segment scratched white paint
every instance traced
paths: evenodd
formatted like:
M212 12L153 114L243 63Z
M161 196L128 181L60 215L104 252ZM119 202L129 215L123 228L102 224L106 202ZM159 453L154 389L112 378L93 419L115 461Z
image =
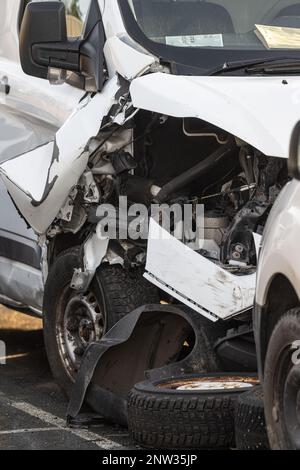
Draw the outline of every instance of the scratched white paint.
M253 306L256 280L256 274L240 276L233 275L191 249L173 237L155 222L152 218L150 223L147 260L145 277L165 291L211 320L226 319Z
M70 192L85 170L88 162L89 154L85 149L90 139L98 134L103 118L109 111L114 102L114 98L119 88L116 76L107 83L102 92L80 104L56 135L56 141L59 151L58 161L54 161L51 166L54 146L53 142L4 163L0 167L0 171L7 188L19 209L36 233L41 234L45 232L53 221L64 204ZM42 200L45 184L50 169L48 183L56 182L46 199ZM37 195L38 206L33 206L31 196Z
M171 116L184 118L191 117L198 118L213 124L228 132L253 146L268 156L288 158L291 133L299 119L299 109L295 90L299 89L300 83L300 77L289 77L289 87L283 84L284 77L243 77L201 76L197 77L179 76L162 73L155 73L136 78L131 85L131 94L133 103L135 107ZM278 114L274 110L274 97L276 97L276 105L284 119L278 119Z

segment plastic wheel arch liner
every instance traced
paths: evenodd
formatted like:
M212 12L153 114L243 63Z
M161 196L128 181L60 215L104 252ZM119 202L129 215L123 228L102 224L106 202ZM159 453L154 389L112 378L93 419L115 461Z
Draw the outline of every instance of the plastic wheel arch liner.
M106 335L101 341L91 344L85 354L73 388L67 413L69 421L77 417L81 410L84 403L88 404L94 411L109 420L122 425L127 425L127 394L136 384L146 379L159 379L167 377L181 376L188 373L199 372L201 361L199 342L200 333L203 326L203 318L197 313L185 307L178 307L167 305L148 305L137 309L118 322ZM194 335L194 347L187 357L179 361L178 356L182 349L183 343L190 335Z

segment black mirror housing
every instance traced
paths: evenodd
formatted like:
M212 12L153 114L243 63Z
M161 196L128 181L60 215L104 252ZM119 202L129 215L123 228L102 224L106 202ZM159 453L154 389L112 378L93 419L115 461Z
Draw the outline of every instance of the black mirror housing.
M23 71L29 75L44 79L48 78L50 68L73 72L78 76L84 87L86 83L94 83L93 91L101 91L105 80L104 61L104 55L103 51L105 39L105 35L98 0L91 0L91 2L82 37L68 39L67 34L66 13L64 3L56 1L36 2L27 4L20 31L20 58Z
M53 48L58 43L63 43L67 42L67 32L65 8L63 2L52 1L47 2L36 2L28 4L26 9L24 15L20 32L20 58L23 71L27 74L41 78L47 79L48 75L48 69L51 65L45 56L41 62L43 54L38 51L38 46L42 44L53 44Z

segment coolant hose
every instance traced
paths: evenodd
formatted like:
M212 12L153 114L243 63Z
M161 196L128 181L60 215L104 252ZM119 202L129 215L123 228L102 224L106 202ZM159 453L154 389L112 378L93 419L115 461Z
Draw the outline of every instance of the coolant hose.
M229 142L221 146L207 158L177 177L172 180L163 187L155 198L156 203L163 203L167 202L174 193L179 190L186 187L189 184L205 174L220 163L224 159L236 149L235 139L231 139Z

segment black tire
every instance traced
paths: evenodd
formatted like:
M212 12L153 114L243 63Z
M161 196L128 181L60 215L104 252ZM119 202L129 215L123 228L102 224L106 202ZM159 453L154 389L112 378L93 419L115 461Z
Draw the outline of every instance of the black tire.
M160 449L195 449L230 448L235 446L234 419L235 403L238 395L247 388L237 389L201 391L197 390L178 390L177 385L183 385L191 382L220 379L221 381L238 380L239 375L217 374L201 374L162 380L158 382L144 382L135 386L128 396L128 415L129 429L133 439L142 447ZM255 383L254 378L248 378Z
M261 386L257 386L248 392L241 394L237 401L235 416L235 426L236 442L238 450L266 450L270 449L267 433L264 410L263 390Z
M54 377L56 381L66 393L68 397L80 363L80 358L85 350L78 351L79 355L72 364L71 356L67 354L63 346L65 333L69 336L68 331L64 332L64 326L62 317L65 313L67 308L78 294L70 286L74 270L79 267L80 253L80 248L73 248L61 254L54 262L49 273L45 288L43 316L44 328L44 340L49 363ZM94 340L98 340L122 318L139 306L152 303L159 303L158 290L144 279L140 270L136 270L128 272L119 265L102 265L97 271L89 289L89 293L97 302L96 311L101 312L101 317L94 336Z
M269 440L271 448L275 450L300 450L300 413L299 408L300 386L299 348L300 332L300 308L295 308L284 314L275 327L270 338L268 346L265 364L264 379L264 395L265 411Z

